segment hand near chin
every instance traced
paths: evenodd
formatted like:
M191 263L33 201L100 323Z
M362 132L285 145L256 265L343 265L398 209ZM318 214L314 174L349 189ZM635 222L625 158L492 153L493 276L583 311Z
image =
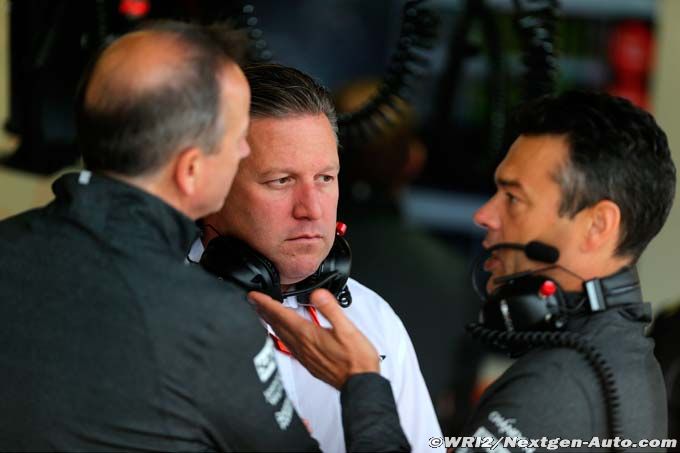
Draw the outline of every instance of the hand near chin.
M378 353L370 342L345 315L334 296L326 289L318 289L311 294L310 300L319 312L330 322L332 327L327 329L314 324L265 294L253 291L248 294L249 299L254 302L258 313L274 330L276 334L292 353L294 357L306 367L313 375L339 390L351 375L370 372L379 372L379 360Z

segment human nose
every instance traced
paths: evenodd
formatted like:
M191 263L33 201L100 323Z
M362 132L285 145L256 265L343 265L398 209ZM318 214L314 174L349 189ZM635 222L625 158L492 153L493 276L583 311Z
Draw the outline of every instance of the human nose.
M298 219L303 219L316 220L320 219L323 213L322 206L318 189L314 184L301 184L296 193L296 198L293 211L293 216Z
M500 228L500 217L496 208L496 196L494 196L478 209L473 216L473 221L479 226L488 230L495 230Z

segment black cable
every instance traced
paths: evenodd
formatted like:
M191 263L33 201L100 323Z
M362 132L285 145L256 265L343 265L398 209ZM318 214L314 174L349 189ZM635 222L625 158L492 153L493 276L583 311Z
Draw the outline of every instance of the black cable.
M380 131L382 124L391 124L390 116L403 115L395 98L408 101L419 77L423 75L428 65L428 60L420 52L431 48L437 36L438 19L434 13L422 6L423 0L408 0L405 4L402 11L402 21L396 49L392 56L376 94L356 111L338 115L339 138L342 144L347 145L353 142L369 140Z
M506 106L505 67L500 32L495 18L484 0L467 0L448 45L447 63L443 71L445 75L440 81L434 109L432 133L436 135L437 148L446 149L450 146L448 131L450 127L451 113L457 97L465 59L479 54L482 50L478 44L471 43L469 36L474 25L480 25L488 64L485 83L489 113L484 129L487 138L486 142L489 152L477 159L478 166L485 167L492 163L503 144L506 121Z
M259 20L255 14L255 7L251 4L245 4L241 10L241 14L237 19L238 27L243 28L248 30L247 34L249 40L248 61L252 63L263 63L271 61L273 57L273 53L269 48L267 41L264 39L263 32L258 26Z
M203 223L203 225L204 227L212 229L218 236L222 236L223 234L212 225L208 223Z
M347 145L356 140L366 141L380 132L382 124L391 124L390 117L399 116L403 113L395 99L410 100L416 81L425 73L429 60L420 53L431 48L437 36L438 17L431 11L421 5L427 0L407 0L402 10L402 21L396 47L376 94L356 111L338 115L338 133L341 144ZM259 23L253 4L245 4L237 21L241 28L248 28L248 36L251 43L249 57L250 62L263 62L270 61L273 55L263 37L262 30L256 27Z
M95 49L103 45L109 35L109 27L110 19L107 10L107 5L105 0L95 0L95 35L96 43L91 47Z
M513 0L515 7L515 19L516 27L523 53L522 61L526 69L526 74L523 78L523 91L525 100L531 99L554 92L556 88L557 60L555 46L556 26L559 4L558 0Z
M63 32L67 5L66 2L57 2L50 21L50 25L47 30L42 36L41 43L34 58L32 69L44 69L49 60L54 58L54 49L57 41L57 37Z
M510 332L486 328L480 324L474 323L466 326L466 330L474 337L489 345L505 350L517 347L534 347L541 346L570 348L582 354L595 371L602 387L608 418L608 426L610 438L622 437L622 427L620 413L620 398L613 371L601 353L582 335L575 332L552 332L544 331ZM612 451L616 452L622 450L613 447Z
M494 16L485 0L467 0L448 46L449 52L443 78L440 83L430 129L436 149L450 149L451 111L457 98L464 60L479 53L479 45L470 43L469 36L473 26L479 24L487 58L486 85L488 112L487 120L483 127L487 152L474 158L477 168L484 169L494 162L505 144L508 101L506 82L506 70L499 27ZM521 98L525 100L555 91L557 68L555 44L555 31L559 8L559 0L513 0L515 21L522 61L525 71L522 80Z

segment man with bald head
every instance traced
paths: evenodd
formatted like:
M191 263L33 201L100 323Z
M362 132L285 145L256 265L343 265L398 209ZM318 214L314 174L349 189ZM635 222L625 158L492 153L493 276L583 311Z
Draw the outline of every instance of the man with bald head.
M240 160L250 152L245 137L248 125L249 86L237 63L239 51L233 32L223 33L216 29L170 22L160 23L121 37L104 49L84 78L77 104L78 136L87 170L63 176L54 183L55 199L48 205L0 222L0 365L0 451L86 450L153 450L168 451L317 449L281 388L271 343L241 291L185 263L185 256L198 231L193 220L221 208Z

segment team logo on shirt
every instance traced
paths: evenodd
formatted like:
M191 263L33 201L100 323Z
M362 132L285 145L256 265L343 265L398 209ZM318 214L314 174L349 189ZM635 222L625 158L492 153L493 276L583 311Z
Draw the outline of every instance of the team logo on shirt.
M281 402L281 407L275 414L275 419L281 430L286 430L290 424L293 417L294 412L292 404L285 394L284 388L279 374L277 368L275 358L275 351L272 340L269 337L262 349L253 359L254 366L259 379L263 384L271 380L267 388L263 391L263 395L268 404L274 406L278 406Z
M256 371L261 382L266 382L276 370L276 364L274 354L274 349L272 340L268 338L263 348L253 359Z

